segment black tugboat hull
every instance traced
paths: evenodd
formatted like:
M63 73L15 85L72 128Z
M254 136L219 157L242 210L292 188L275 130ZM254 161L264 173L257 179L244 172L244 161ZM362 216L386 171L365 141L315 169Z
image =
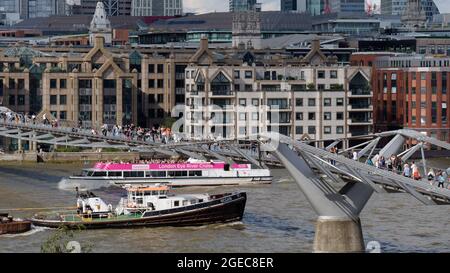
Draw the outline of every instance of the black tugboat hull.
M80 227L88 229L123 228L155 227L168 226L182 227L183 226L199 226L218 223L225 223L234 222L242 220L246 202L246 193L241 193L227 195L218 199L193 206L196 207L188 210L178 209L167 210L167 213L163 212L153 212L145 213L143 217L123 220L81 221L74 222L60 221L54 221L34 218L30 221L36 226L40 226L52 228L66 227L72 229L79 229Z

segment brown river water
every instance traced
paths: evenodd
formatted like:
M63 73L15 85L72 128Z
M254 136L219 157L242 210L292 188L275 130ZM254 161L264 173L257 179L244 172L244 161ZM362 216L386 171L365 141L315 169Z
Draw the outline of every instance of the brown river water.
M93 252L230 252L310 252L312 248L316 215L286 170L277 169L273 171L274 184L268 185L232 187L218 187L175 189L174 193L187 192L201 192L216 193L243 190L249 194L245 213L242 222L232 224L177 228L170 227L110 230L87 230L76 233L74 239L82 244L89 242ZM361 217L365 241L379 241L382 252L450 252L450 206L425 206L409 195L401 193L389 194L379 194L375 193L363 211ZM0 209L15 208L34 208L75 206L75 192L59 190L58 184L62 178L80 172L82 165L70 164L56 164L6 163L0 162ZM0 252L39 252L43 242L56 231L40 228L21 235L0 235ZM114 205L123 193L120 189L110 187L94 190L95 193ZM32 217L33 211L21 211L12 213L16 217Z

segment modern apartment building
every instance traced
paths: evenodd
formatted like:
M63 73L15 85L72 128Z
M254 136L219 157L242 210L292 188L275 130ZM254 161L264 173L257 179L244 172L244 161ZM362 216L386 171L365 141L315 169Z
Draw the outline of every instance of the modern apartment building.
M319 41L314 41L310 52L304 57L291 60L276 59L258 60L249 52L241 54L242 59L235 59L229 63L217 60L207 46L207 42L203 41L200 49L190 61L190 65L186 69L186 94L185 131L188 136L195 138L215 137L220 138L244 137L267 131L278 131L282 134L298 139L328 139L325 145L333 140L358 135L364 135L372 132L372 112L370 83L370 67L339 66L334 58L324 56L321 51Z

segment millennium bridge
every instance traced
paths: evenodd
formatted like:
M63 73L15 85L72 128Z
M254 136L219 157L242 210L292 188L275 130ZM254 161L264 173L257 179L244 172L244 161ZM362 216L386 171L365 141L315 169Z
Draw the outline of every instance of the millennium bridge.
M32 149L36 150L36 143L41 143L59 146L71 146L85 148L116 148L174 157L185 156L205 160L212 158L219 159L229 163L236 161L245 161L250 162L257 167L264 168L268 165L278 165L287 169L317 214L316 230L313 248L315 252L361 252L365 250L364 242L359 215L374 192L379 193L404 192L409 194L425 205L450 205L450 189L440 188L425 180L428 167L425 155L426 149L450 150L450 144L411 130L400 130L378 133L362 137L364 142L336 153L330 151L344 139L338 139L325 148L317 148L309 142L293 140L292 138L274 133L262 133L250 139L257 144L257 149L249 148L247 139L234 139L195 141L180 141L168 143L161 143L139 140L118 136L106 136L94 134L88 130L77 129L62 126L58 127L0 119L0 136L18 140L20 147L22 142L28 141ZM392 171L375 167L366 163L366 159L373 158L375 154L388 158L395 153L404 162L418 153L424 179L415 180ZM348 151L357 151L357 161L345 156Z

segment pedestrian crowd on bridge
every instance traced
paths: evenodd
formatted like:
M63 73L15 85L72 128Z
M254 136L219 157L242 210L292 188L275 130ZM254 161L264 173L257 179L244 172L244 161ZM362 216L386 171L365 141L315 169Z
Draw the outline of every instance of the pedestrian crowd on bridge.
M414 161L408 162L407 161L403 162L401 158L396 155L392 155L387 159L383 158L385 157L378 154L371 159L367 159L366 163L380 169L385 169L415 180L420 181L424 178L421 173L418 165ZM432 185L437 185L438 187L445 188L445 183L449 184L449 178L450 168L447 170L435 170L431 168L427 174L425 174L428 182Z
M119 125L113 125L103 124L100 129L100 134L104 136L123 137L129 140L133 140L149 142L159 142L165 144L176 140L172 131L171 128L167 128L163 126L155 125L150 129L137 126L133 124L121 126ZM90 132L95 135L100 135L93 127Z

